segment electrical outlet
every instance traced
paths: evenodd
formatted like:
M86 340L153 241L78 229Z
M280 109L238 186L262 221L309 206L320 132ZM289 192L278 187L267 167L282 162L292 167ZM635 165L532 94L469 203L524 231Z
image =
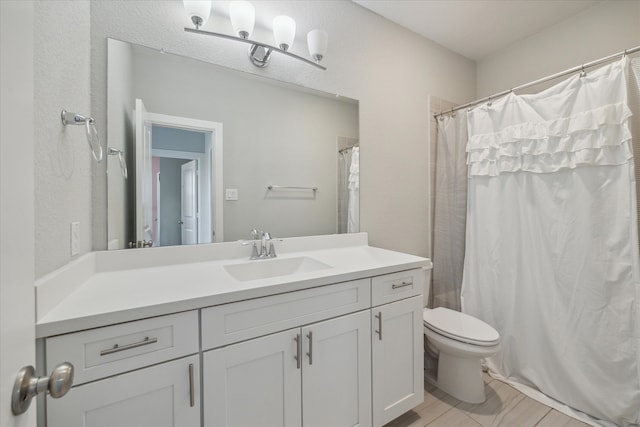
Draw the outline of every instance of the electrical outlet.
M238 190L234 188L227 188L226 191L225 199L228 201L237 201L238 199Z
M80 222L72 222L71 225L71 237L70 235L71 256L79 255L80 249Z

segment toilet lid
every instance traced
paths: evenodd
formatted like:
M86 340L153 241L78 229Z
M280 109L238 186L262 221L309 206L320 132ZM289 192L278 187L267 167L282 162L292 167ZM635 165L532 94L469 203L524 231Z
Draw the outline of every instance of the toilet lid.
M425 309L423 315L425 326L435 332L453 339L464 342L478 345L487 346L496 345L499 341L499 333L492 327L486 323L476 318L466 314L443 307L439 307L434 309Z

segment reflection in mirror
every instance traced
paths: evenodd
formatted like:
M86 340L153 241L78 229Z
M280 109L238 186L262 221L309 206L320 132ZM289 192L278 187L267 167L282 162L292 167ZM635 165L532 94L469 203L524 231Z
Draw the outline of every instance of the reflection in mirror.
M124 179L117 158L108 157L108 237L111 250L153 242L153 246L231 241L249 238L250 229L267 230L275 238L359 231L359 162L357 101L263 78L116 40L108 39L108 147L124 151L130 179Z

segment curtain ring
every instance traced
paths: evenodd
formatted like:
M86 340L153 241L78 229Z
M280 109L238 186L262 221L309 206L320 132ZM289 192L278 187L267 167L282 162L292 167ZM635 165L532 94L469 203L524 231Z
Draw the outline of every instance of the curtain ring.
M581 71L580 75L581 79L582 77L586 77L587 74L584 67L584 64L581 65Z
M490 107L492 106L491 96L489 96L488 99L487 106Z

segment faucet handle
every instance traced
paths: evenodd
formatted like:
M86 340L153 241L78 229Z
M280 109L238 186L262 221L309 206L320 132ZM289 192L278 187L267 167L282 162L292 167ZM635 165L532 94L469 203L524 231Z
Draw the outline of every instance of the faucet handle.
M255 241L248 241L240 240L239 242L244 246L248 245L252 245L252 250L250 258L250 260L258 259L259 257L258 252L257 245Z
M273 240L270 240L270 244L268 256L272 258L278 257L275 249L275 245Z
M259 240L262 233L258 230L256 229L252 229L250 232L251 239L254 240Z
M271 237L269 232L265 231L263 232L262 233L262 238L265 240L271 240Z

